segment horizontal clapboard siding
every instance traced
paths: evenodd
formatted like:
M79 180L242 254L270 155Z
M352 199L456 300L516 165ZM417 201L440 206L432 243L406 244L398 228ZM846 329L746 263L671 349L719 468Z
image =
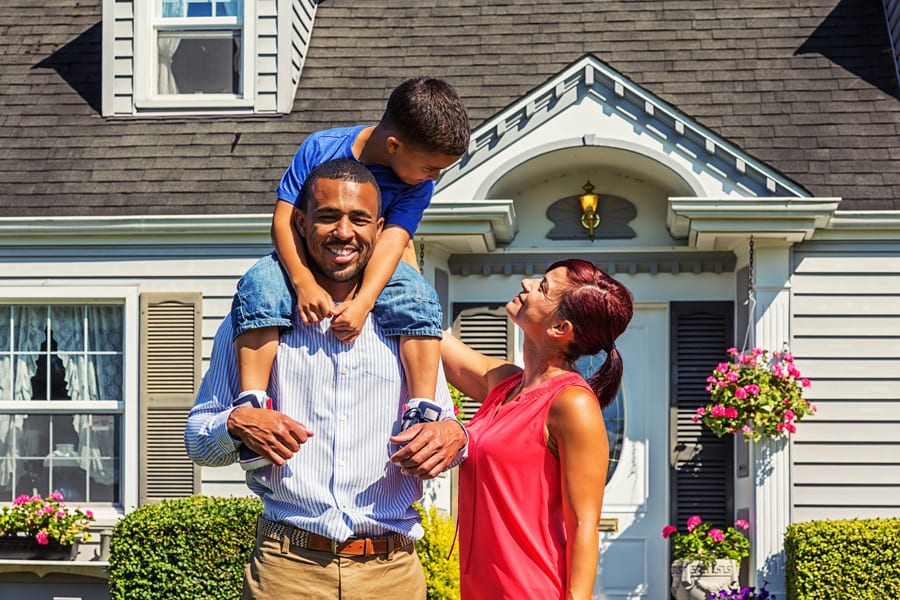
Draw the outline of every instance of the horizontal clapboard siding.
M791 348L802 374L813 382L805 395L818 409L816 415L801 423L792 441L792 521L831 518L900 517L900 393L900 247L882 244L817 243L801 244L794 248L791 309L792 317Z

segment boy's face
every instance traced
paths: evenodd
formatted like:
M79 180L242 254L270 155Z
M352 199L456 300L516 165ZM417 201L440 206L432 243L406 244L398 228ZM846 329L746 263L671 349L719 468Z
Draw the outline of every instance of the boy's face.
M409 185L415 185L430 180L437 180L443 170L455 162L460 157L455 155L449 155L438 152L429 152L412 145L406 144L391 135L388 139L387 145L389 156L390 166L397 176L405 183Z

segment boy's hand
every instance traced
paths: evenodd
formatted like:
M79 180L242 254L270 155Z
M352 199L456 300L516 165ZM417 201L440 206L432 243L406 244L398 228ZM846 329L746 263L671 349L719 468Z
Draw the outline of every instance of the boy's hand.
M337 339L344 343L352 343L359 335L363 325L372 307L357 299L343 302L336 306L332 312L332 317L331 330Z
M298 303L298 312L301 322L305 325L309 325L314 324L331 315L334 308L334 304L331 296L322 288L314 282L309 283L295 290L297 295Z

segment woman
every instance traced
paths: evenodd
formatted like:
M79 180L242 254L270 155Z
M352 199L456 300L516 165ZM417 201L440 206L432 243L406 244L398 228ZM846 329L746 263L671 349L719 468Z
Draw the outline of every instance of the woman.
M523 368L476 352L449 335L442 341L442 357L449 381L468 396L484 403L468 425L470 455L460 468L459 518L462 600L529 599L591 599L598 561L598 527L608 463L608 444L601 409L613 401L622 379L622 362L614 343L632 318L632 297L624 286L587 261L574 259L553 263L542 278L522 280L522 291L506 305L507 314L524 332ZM606 361L587 383L573 366L578 357L597 354L601 349L607 352Z

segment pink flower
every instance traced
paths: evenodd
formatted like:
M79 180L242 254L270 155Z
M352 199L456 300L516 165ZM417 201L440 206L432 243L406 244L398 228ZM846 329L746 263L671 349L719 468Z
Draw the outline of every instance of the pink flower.
M752 395L759 395L760 391L759 385L755 384L748 384L745 388L748 393Z
M666 539L668 539L672 534L677 532L677 528L673 526L669 525L668 525L663 528L662 533L662 537Z
M734 526L739 528L745 530L749 529L749 524L746 520L740 519L739 519L734 522Z
M49 505L45 505L42 509L45 514L49 514L54 512L55 510L53 506Z
M785 353L783 359L788 362L792 362L794 360L792 354L788 353Z
M778 423L776 426L776 431L781 432L783 431L784 427L784 423Z
M743 399L747 397L747 392L745 388L741 387L742 388L737 388L734 393L735 397L740 398L738 399Z
M725 351L729 354L735 356L739 354L738 350L734 347L730 347Z
M697 409L696 414L701 417L704 416L705 412L705 407L702 407L702 406Z
M738 379L738 375L735 371L731 371L726 374L726 380L729 382L736 382Z
M40 531L35 536L37 543L41 545L46 545L49 543L49 539L48 534L44 531Z
M460 411L460 409L458 406L454 406L454 414L455 416L459 415Z
M750 426L745 424L742 428L742 431L746 433L750 433L752 430Z
M729 367L728 363L719 363L716 368L716 372L717 371L721 373L726 373L729 371Z
M739 414L737 409L733 407L727 407L725 411L725 415L723 415L727 418L737 418Z
M712 407L710 412L713 417L721 417L725 415L725 407L721 404L717 404Z
M84 512L86 517L89 519L93 519L94 517L94 516L91 510L85 510Z
M66 516L66 513L63 511L57 511L54 516L58 518L62 518Z
M64 497L61 493L57 492L53 492L48 495L48 500L57 501L61 501L65 498Z
M791 433L795 433L796 431L796 426L792 423L784 423L784 429Z
M691 419L693 423L697 423L700 421L700 417L699 417L696 415L695 415L691 417Z
M687 521L687 528L689 532L692 532L694 528L695 528L702 523L702 519L699 516L695 515L690 517Z
M713 528L708 532L709 536L713 538L714 541L719 542L724 541L725 537L724 533L720 529Z
M31 500L30 496L24 494L19 496L13 501L13 506L18 506L23 505L27 503Z
M792 421L795 417L795 415L793 411L789 409L788 409L784 411L784 417L785 421Z
M805 387L809 387L812 385L811 384L810 380L806 378L802 378L801 381L802 386Z

